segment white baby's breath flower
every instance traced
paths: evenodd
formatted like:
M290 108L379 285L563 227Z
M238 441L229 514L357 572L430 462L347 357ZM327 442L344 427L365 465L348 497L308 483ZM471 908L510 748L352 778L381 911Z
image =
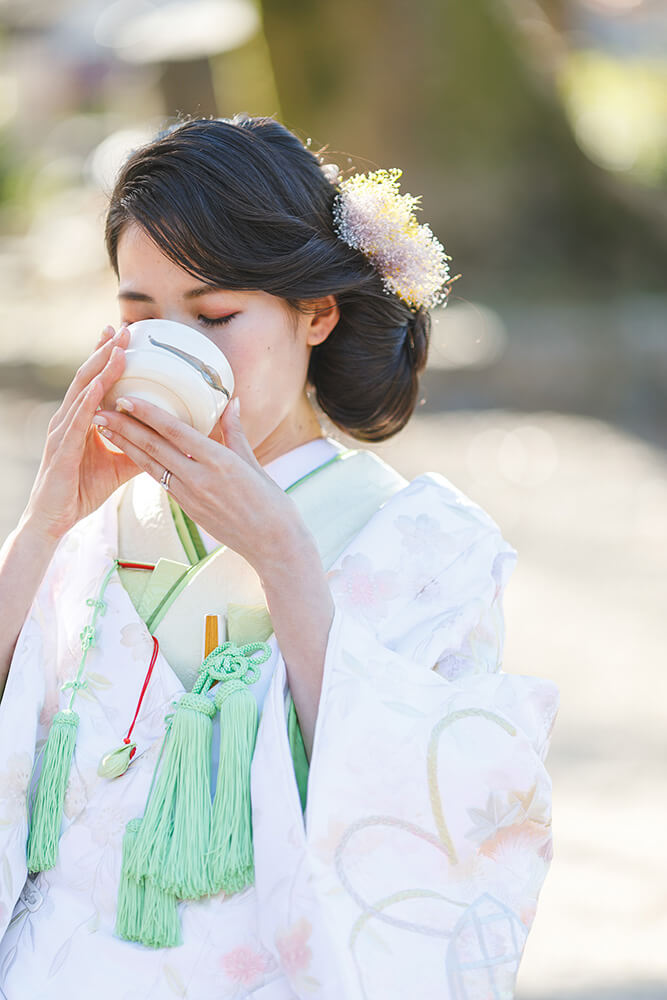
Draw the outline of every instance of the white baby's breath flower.
M446 298L450 258L427 224L418 224L415 214L421 198L399 193L400 168L352 175L341 182L333 210L336 232L343 241L366 255L380 275L386 290L396 295L413 309L434 307Z

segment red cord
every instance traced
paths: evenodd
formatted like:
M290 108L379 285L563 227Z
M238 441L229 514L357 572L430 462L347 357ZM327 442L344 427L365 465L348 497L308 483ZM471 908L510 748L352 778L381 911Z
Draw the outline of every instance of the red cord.
M155 570L155 565L123 561L118 561L118 566L121 568L134 569L151 570Z
M153 643L153 652L144 682L138 701L134 717L128 731L127 735L123 741L127 746L131 741L130 737L138 716L140 709L157 657L159 649L159 644L156 637L152 635ZM137 750L135 746L130 753L130 760Z

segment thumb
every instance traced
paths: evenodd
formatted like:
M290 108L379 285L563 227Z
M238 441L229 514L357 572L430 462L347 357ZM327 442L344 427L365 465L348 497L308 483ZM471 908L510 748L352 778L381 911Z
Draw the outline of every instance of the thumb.
M258 465L256 458L245 435L240 418L240 399L236 396L231 399L223 412L218 425L222 433L224 445L254 466Z

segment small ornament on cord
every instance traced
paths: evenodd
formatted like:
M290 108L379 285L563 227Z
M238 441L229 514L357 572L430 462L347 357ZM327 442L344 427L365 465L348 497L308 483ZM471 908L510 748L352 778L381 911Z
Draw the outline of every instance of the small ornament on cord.
M119 777L126 772L136 751L136 743L128 741L121 746L104 754L100 761L97 772L100 777L111 779Z
M131 740L132 731L136 722L157 658L159 647L159 643L156 637L152 635L153 645L153 650L151 658L137 704L134 716L122 745L108 752L101 758L98 768L98 774L102 777L112 779L122 776L127 770L136 752L136 743Z
M336 232L345 243L366 255L380 275L386 291L394 294L414 310L432 308L445 300L449 291L449 257L427 224L419 224L414 213L422 198L399 194L400 168L355 174L339 183L333 211Z

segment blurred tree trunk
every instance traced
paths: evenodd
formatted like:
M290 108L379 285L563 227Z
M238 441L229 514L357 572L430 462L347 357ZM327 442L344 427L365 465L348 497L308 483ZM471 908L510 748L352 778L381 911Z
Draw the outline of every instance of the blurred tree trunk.
M526 44L501 0L421 0L411 5L399 0L263 0L264 22L285 124L313 140L313 148L329 143L329 158L344 168L403 167L405 191L423 194L423 214L454 257L453 266L501 284L520 275L536 279L583 274L605 286L622 284L650 286L663 280L658 256L666 251L662 232L651 216L615 193L633 186L614 179L591 163L577 146L553 86L534 67L524 48ZM551 17L558 18L559 2L552 0Z

